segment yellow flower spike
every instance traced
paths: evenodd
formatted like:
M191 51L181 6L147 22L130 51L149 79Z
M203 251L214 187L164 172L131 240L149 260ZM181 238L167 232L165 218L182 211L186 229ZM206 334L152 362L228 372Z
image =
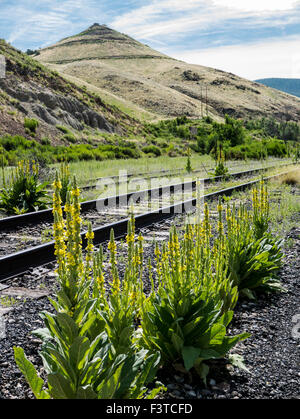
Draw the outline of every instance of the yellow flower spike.
M96 281L98 289L99 292L101 297L103 298L105 295L104 278L104 276L101 272L101 275L96 277Z
M91 269L90 265L92 260L92 253L94 248L93 241L94 237L94 233L92 230L92 226L90 222L88 226L88 231L85 236L87 240L86 252L86 274L88 274Z

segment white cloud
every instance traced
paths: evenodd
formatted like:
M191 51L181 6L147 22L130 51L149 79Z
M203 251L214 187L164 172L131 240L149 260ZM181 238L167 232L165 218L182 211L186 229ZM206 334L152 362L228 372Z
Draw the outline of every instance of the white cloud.
M280 11L291 10L300 2L296 0L212 0L214 4L218 6L227 7L231 9L236 9L241 10L247 12L272 11Z
M10 21L14 15L15 26L10 27L10 33L7 40L13 44L16 42L21 42L24 37L28 38L33 42L40 42L41 47L51 44L66 36L74 34L78 31L78 21L81 20L82 30L86 22L86 27L94 22L95 16L95 9L105 19L105 15L96 0L41 0L38 5L33 5L31 1L27 0L21 0L17 5L12 3L2 11L0 18Z
M245 20L243 25L252 25L255 21L258 25L269 26L276 26L298 22L300 21L300 16L291 12L298 4L300 7L300 0L184 0L152 0L148 5L137 8L118 17L112 20L111 25L116 29L144 40L154 40L162 36L168 35L173 38L199 29L199 34L206 30L214 30L228 20L235 20L247 18L248 22ZM249 17L253 19L251 23Z
M272 77L281 77L300 78L300 54L299 50L300 40L300 36L283 39L274 39L267 42L262 42L246 45L238 45L198 50L192 50L179 53L175 51L168 51L169 55L192 64L196 64L221 69L251 80Z

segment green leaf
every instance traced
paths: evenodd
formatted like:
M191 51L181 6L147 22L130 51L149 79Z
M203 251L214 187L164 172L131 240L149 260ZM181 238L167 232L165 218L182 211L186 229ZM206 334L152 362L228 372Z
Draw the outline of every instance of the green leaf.
M201 362L200 363L195 365L195 369L198 374L203 381L206 387L207 383L207 376L209 372L209 368L205 363Z
M44 342L52 339L52 335L51 334L47 328L41 328L33 331L32 334L36 336Z
M78 328L76 324L70 316L65 313L58 313L55 317L55 319L59 325L65 336L65 338L67 338L69 343L71 344L78 335Z
M57 298L60 303L61 304L62 304L69 310L72 306L72 304L69 298L63 290L62 289L57 292Z
M216 345L212 348L218 352L220 356L221 357L225 356L238 342L245 339L249 337L250 335L251 334L245 332L238 335L232 336L225 336L223 340L222 344Z
M38 376L34 366L26 357L22 348L18 347L14 347L14 354L15 360L20 370L23 374L25 378L30 386L34 394L37 399L49 399L50 397L47 392L42 390L43 384L44 386L44 381Z
M155 399L155 397L160 393L162 393L168 390L167 389L165 386L161 385L159 385L159 386L153 389L150 393L146 395L145 399Z
M175 348L176 352L180 353L183 347L184 343L183 339L178 336L177 334L173 333L172 333L171 337L171 341Z
M97 399L97 395L94 391L90 385L89 386L81 387L77 390L76 399Z
M254 292L247 288L244 288L240 290L240 295L244 296L251 300L255 300L256 298Z
M73 390L69 381L59 373L48 374L48 380L50 392L51 396L55 399L74 399L77 397L76 396Z
M221 344L225 335L226 335L226 327L222 324L214 324L211 329L210 334L210 345L214 345Z
M135 372L135 382L134 380L135 391L130 394L130 398L141 398L146 391L145 386L149 383L153 381L156 375L157 371L160 361L160 353L153 354L149 356L147 352L143 350L144 351L140 351L142 355L143 359L143 363L144 364L140 365L139 372ZM126 364L125 362L123 369L124 371L126 368ZM123 385L123 380L121 382Z
M90 342L89 339L81 336L78 336L74 341L69 351L70 362L74 369L78 369L78 370L82 369L87 360L89 350L90 346Z
M194 366L195 362L199 357L201 350L200 348L196 348L192 346L184 346L182 349L182 355L184 363L185 369L188 371Z
M114 395L117 389L121 372L123 365L120 365L117 369L113 374L113 375L109 377L106 381L101 383L101 384L97 389L98 394L98 398L105 399L110 399L114 398Z
M200 351L200 353L199 357L204 360L215 359L221 358L220 357L220 353L217 351L213 349L204 349Z
M232 365L237 367L248 372L249 373L251 373L249 369L245 366L244 362L244 358L240 355L236 354L229 354L229 360Z
M73 383L76 384L77 380L76 368L72 368L72 364L69 362L68 355L66 356L62 355L57 349L49 347L47 351L48 354L50 354L51 358L54 362L54 364L52 364L52 370L49 372L53 373L56 372L60 372L64 375L68 376Z

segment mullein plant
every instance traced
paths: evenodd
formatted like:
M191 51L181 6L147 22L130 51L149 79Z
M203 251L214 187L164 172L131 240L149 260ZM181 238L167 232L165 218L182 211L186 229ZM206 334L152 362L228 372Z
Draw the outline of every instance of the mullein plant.
M70 172L70 167L68 163L64 162L62 162L60 166L59 174L59 178L61 183L60 194L62 206L66 204L68 192L70 191L72 184L72 178Z
M47 208L48 198L46 187L48 183L47 182L41 183L39 181L39 165L33 160L31 161L27 160L18 161L17 167L10 173L10 176L6 179L3 172L3 184L4 188L0 191L0 209L7 213L8 215L19 214L41 210Z
M269 226L270 218L269 213L269 209L268 192L267 187L263 181L260 181L260 188L254 187L252 193L253 218L253 220L255 237L258 239L262 238L267 231Z
M249 212L243 205L237 209L233 206L233 208L227 207L226 214L226 234L223 239L225 246L227 255L225 264L228 268L229 279L238 287L240 295L253 299L257 297L257 292L282 291L284 290L277 277L279 269L282 265L283 254L281 249L283 241L274 237L268 232L269 222L269 212L268 193L266 187L262 181L259 188L254 188L252 196L252 212Z
M44 342L40 353L47 375L47 386L37 373L33 365L26 357L22 348L14 347L16 362L29 384L36 398L72 399L81 398L93 399L100 398L152 398L163 389L158 385L148 395L146 385L154 380L160 360L159 352L151 353L146 349L133 350L128 343L131 339L133 314L126 316L131 318L124 327L128 326L130 330L122 331L119 324L120 316L118 310L122 309L121 305L130 302L122 300L121 286L116 267L116 250L113 234L110 241L110 252L111 294L107 295L104 285L103 260L103 250L93 253L93 234L90 224L85 237L87 243L85 261L83 257L79 197L80 192L74 179L72 190L68 193L65 208L66 218L63 217L60 191L62 186L58 174L54 183L54 195L53 199L55 252L57 263L57 274L60 287L55 300L50 300L56 310L54 314L46 312L40 313L46 327L33 332ZM125 348L122 347L122 342L126 343ZM117 330L121 336L117 336Z
M93 243L93 233L90 223L85 237L85 257L83 253L79 197L80 192L74 179L72 190L68 192L63 214L61 196L62 184L57 174L54 184L53 208L54 212L54 235L58 282L60 287L55 300L50 300L57 312L53 314L45 312L41 313L46 327L34 332L43 342L41 355L47 375L47 389L21 348L14 348L16 362L25 376L37 398L153 398L162 388L159 384L148 395L146 386L154 380L158 368L163 365L171 365L189 372L193 367L205 382L209 369L209 360L225 357L238 342L248 337L246 332L233 337L227 335L227 328L233 317L233 310L241 292L251 297L256 289L277 288L273 275L280 264L282 256L276 242L272 242L266 227L268 220L267 193L265 187L253 195L253 213L244 208L227 207L225 221L223 207L219 200L216 234L212 234L208 204L204 205L204 218L194 225L188 224L181 240L175 228L171 229L168 243L155 247L155 278L152 262L148 260L148 269L151 291L147 296L143 286L143 271L144 253L142 235L136 236L133 214L130 220L126 237L127 259L123 276L119 275L117 247L112 231L108 247L109 260L105 267L103 249L95 251Z
M162 364L189 371L194 367L205 382L209 369L207 361L218 358L222 358L240 341L250 336L246 332L235 336L226 336L226 330L233 316L233 309L238 297L237 287L232 285L224 270L224 255L215 247L211 248L211 228L207 203L205 204L204 219L200 225L187 225L184 237L180 241L175 228L171 230L168 246L164 245L161 249L157 246L155 252L158 284L155 289L152 280L152 290L150 294L144 301L141 313L140 344L154 351L159 350L162 356Z
M228 175L228 169L226 166L225 160L225 156L223 151L220 145L219 145L217 149L217 157L216 162L217 164L214 172L214 176L216 177L220 177L226 179L226 178Z

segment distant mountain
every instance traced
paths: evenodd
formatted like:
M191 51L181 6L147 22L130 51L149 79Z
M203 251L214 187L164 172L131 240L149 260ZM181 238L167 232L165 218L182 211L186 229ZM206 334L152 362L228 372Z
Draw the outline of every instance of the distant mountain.
M80 86L85 85L88 89L97 92L106 102L116 105L133 116L145 115L147 119L173 117L184 115L191 117L199 117L207 112L214 118L219 118L227 114L239 118L271 116L279 120L284 119L300 120L300 99L279 91L275 91L267 87L227 72L198 65L189 64L169 57L125 35L109 28L105 25L94 24L84 32L64 39L49 47L39 50L34 58Z
M264 79L255 80L255 81L264 85L284 92L295 96L300 97L300 79L292 78L266 78Z

